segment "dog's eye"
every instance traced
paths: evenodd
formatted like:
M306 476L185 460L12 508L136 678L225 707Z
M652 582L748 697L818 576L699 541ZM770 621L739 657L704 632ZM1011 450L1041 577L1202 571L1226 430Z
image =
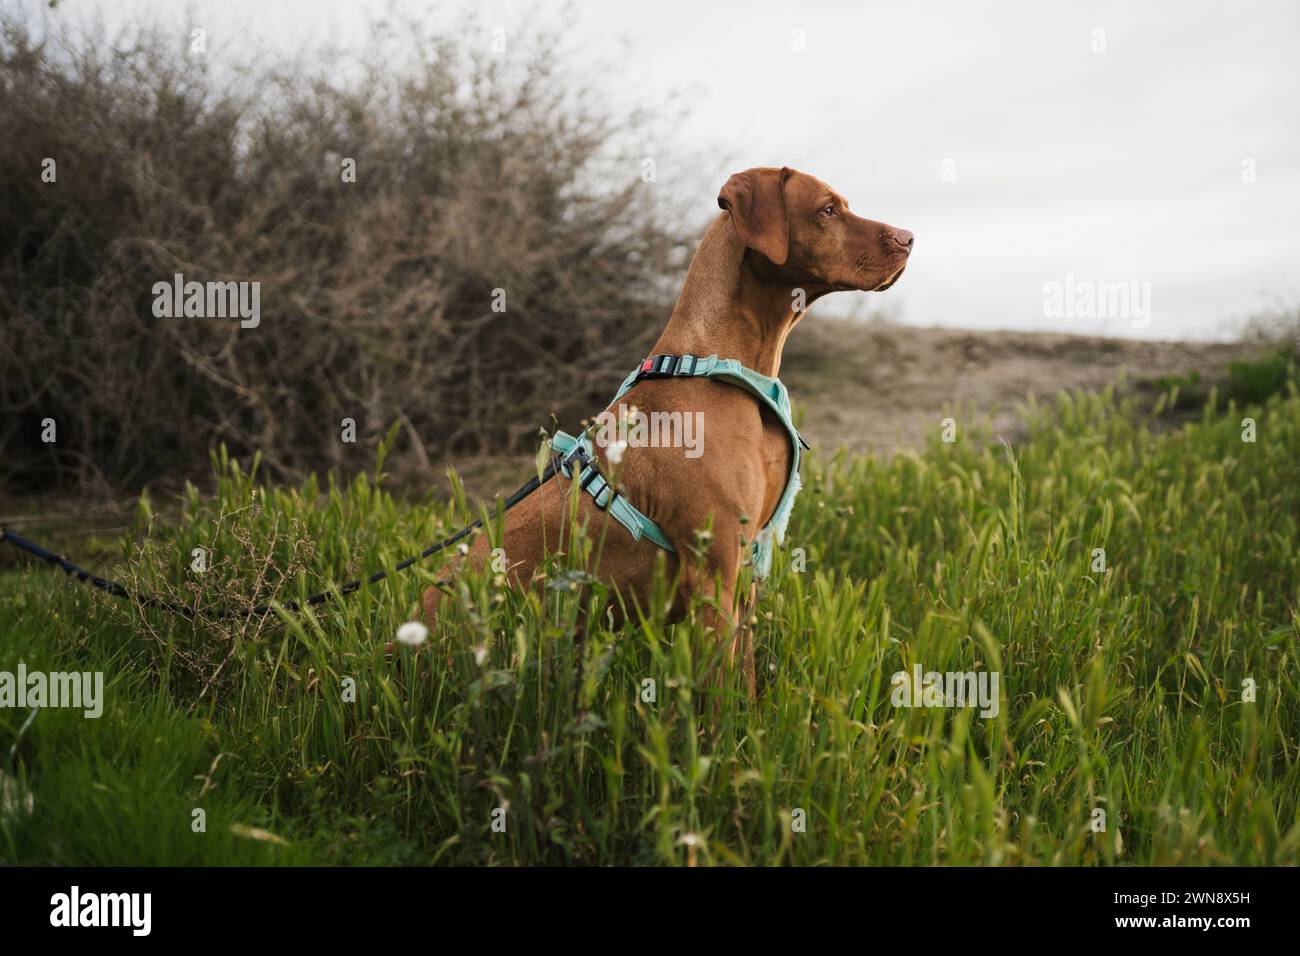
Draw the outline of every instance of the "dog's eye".
M829 204L820 211L822 215L829 217L835 216L836 212L835 208L833 204Z

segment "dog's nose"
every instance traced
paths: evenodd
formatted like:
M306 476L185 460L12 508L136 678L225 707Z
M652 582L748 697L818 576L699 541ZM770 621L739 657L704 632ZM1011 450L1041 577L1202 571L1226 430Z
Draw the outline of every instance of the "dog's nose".
M895 228L890 235L891 239L910 253L914 240L913 233L907 230Z

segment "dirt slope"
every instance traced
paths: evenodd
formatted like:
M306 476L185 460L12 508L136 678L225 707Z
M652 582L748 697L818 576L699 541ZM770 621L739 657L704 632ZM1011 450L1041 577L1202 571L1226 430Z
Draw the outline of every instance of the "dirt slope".
M1129 389L1147 379L1196 371L1209 380L1219 378L1230 361L1253 353L1253 346L1239 344L1136 341L1051 333L974 332L818 319L812 316L791 334L781 375L804 412L803 431L808 440L826 451L836 447L886 454L898 448L919 447L928 431L939 431L942 418L952 413L960 425L969 417L991 415L995 432L1012 440L1024 433L1018 406L1029 394L1047 400L1063 389L1098 389L1125 380Z

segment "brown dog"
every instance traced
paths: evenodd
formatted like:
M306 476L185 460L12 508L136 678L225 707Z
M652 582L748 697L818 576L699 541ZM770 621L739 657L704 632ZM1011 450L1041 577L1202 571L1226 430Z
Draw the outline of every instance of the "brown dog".
M792 456L789 434L769 408L738 386L702 378L641 380L620 402L646 412L700 413L707 432L703 455L687 457L680 448L629 447L615 467L599 445L595 451L603 475L617 477L618 492L662 529L677 553L669 553L647 540L636 540L585 494L578 496L579 518L601 545L595 573L618 588L623 597L646 605L657 556L663 553L677 582L677 614L695 597L705 598L701 613L719 636L733 635L732 660L740 642L736 588L747 544L772 515L786 484ZM913 243L912 233L851 214L845 199L817 178L786 168L755 168L731 176L717 198L723 213L709 226L691 263L681 294L665 330L651 352L732 358L765 376L778 376L786 336L812 302L833 290L884 291L904 272ZM555 549L567 524L572 482L557 476L506 514L502 541L512 585L529 586L545 551ZM480 533L467 556L470 567L480 567L488 557L488 538ZM424 617L432 625L442 593L433 586L424 595ZM745 641L745 669L751 697L755 682L752 649ZM710 526L712 535L702 540L697 533Z

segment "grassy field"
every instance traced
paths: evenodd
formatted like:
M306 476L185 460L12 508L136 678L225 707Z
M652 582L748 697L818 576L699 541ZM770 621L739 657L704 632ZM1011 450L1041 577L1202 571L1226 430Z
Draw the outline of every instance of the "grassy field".
M1171 425L1172 394L1147 411L1107 394L1074 395L1030 412L1029 439L1009 450L957 415L957 438L890 460L815 456L756 625L762 698L751 706L737 676L713 690L714 642L693 621L667 626L654 608L621 630L575 623L607 593L583 572L583 548L555 558L550 587L534 595L510 592L490 576L462 580L430 640L387 661L381 648L415 612L419 590L440 575L437 560L312 614L280 614L254 623L192 623L104 598L41 565L0 576L0 669L103 670L107 704L97 721L70 710L0 710L0 863L69 864L1215 864L1300 863L1300 399L1293 384L1256 406L1226 407L1211 394L1193 421ZM205 606L274 593L287 600L407 556L464 521L464 503L395 501L371 475L345 487L265 487L233 462L219 461L213 494L191 493L179 521L156 520L142 502L139 526L104 566L145 588ZM1000 709L988 720L967 708L902 708L891 703L891 675L918 664L928 671L988 671L1000 674ZM201 574L189 570L193 548L211 548L213 565ZM1256 441L1243 441L1243 417L1255 419ZM792 567L792 548L804 549L805 570Z

